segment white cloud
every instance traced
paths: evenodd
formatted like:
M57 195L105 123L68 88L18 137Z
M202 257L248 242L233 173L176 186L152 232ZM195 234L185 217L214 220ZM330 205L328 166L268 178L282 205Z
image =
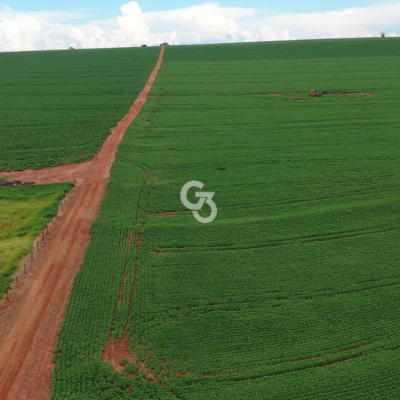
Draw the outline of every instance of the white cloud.
M145 14L145 20L152 28L152 30L177 30L181 32L211 32L218 32L230 34L232 32L239 30L239 24L235 21L246 17L256 15L255 9L221 7L215 3L206 3L196 6L191 6L186 8L161 12L150 12Z
M268 26L275 30L284 28L297 38L301 39L367 37L377 36L381 31L390 32L392 36L397 36L400 32L400 2L391 4L362 7L356 7L339 11L302 14L284 14L268 17ZM265 23L265 19L260 19L252 24L254 29L261 28Z
M287 40L298 38L366 37L378 35L383 30L389 36L395 36L400 33L400 2L366 7L357 7L344 10L321 13L268 15L259 13L254 8L222 7L216 3L206 3L177 10L143 13L137 1L131 1L121 7L121 14L114 19L99 21L94 21L73 25L67 22L90 16L86 14L59 12L16 13L8 5L0 9L0 51L38 50L67 48L71 45L77 48L117 47L138 46L142 44L155 45L166 41L172 44L181 44L271 40Z
M63 41L58 38L55 33L50 24L44 22L35 17L26 14L14 15L9 9L5 9L5 13L0 14L0 51L18 51L27 50L48 49L59 48L64 45Z
M145 14L144 18L151 31L159 33L174 30L176 31L176 42L185 44L196 43L225 42L247 41L256 40L260 33L256 33L249 29L242 29L240 24L242 20L257 15L256 10L251 8L227 7L222 7L215 3L205 3L200 5L188 7L183 9L174 10L162 12L150 12ZM283 39L280 35L275 34L276 39Z
M166 41L172 44L188 43L221 42L247 40L255 39L250 31L241 29L239 24L236 20L257 14L254 9L220 7L214 3L207 3L197 6L193 6L182 9L160 12L142 13L139 5L136 1L132 1L121 7L122 16L118 16L115 27L101 28L95 23L73 29L71 37L79 42L82 47L93 47L97 42L99 47L137 46L142 44L155 45ZM105 26L104 20L101 25Z

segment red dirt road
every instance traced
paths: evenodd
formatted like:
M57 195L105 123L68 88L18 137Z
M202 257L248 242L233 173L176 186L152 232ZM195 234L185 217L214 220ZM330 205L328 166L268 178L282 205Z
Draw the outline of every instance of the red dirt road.
M90 227L97 216L101 202L105 194L110 172L118 146L127 128L143 106L162 62L164 47L162 47L158 62L143 90L127 114L116 126L96 157L90 162L40 170L27 170L19 172L0 173L0 176L39 183L51 183L77 180L77 184L72 193L63 214L58 220L58 226L54 234L40 252L26 278L19 282L9 294L9 300L5 300L0 307L0 400L46 400L50 397L51 374L53 367L52 358L57 336L75 276L83 260L85 251L90 239Z

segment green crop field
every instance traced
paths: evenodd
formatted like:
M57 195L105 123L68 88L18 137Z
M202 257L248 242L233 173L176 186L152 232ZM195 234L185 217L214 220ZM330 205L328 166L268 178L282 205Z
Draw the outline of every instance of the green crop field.
M91 159L109 134L111 129L126 113L138 94L143 88L157 61L159 49L155 48L137 49L123 49L32 52L0 53L0 75L7 78L0 82L0 170L20 170L28 168L39 169L45 167L84 161Z
M16 269L19 260L27 255L31 250L37 236L46 226L57 213L57 209L60 202L68 191L73 187L72 183L63 183L59 184L8 187L0 187L0 301L6 289L9 288L12 281L12 276Z
M239 400L248 399L392 399L400 397L400 256L398 245L400 237L399 88L400 40L375 39L303 41L168 47L150 98L120 145L105 199L91 232L91 239L82 268L77 275L55 349L52 400L132 399ZM218 211L215 221L201 225L179 200L182 186L193 179L204 183L202 191L213 192ZM319 98L306 98L310 90L325 90L331 93ZM343 96L337 92L364 92L374 94ZM117 352L125 346L129 337L130 352ZM207 217L209 209L205 206L200 214ZM117 356L109 355L113 342ZM188 198L196 203L193 188Z

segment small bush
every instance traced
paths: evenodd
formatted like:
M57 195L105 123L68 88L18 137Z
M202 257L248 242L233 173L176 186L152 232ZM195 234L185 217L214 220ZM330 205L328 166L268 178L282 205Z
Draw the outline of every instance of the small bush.
M121 366L125 366L130 362L126 359L128 358L122 358L119 362Z

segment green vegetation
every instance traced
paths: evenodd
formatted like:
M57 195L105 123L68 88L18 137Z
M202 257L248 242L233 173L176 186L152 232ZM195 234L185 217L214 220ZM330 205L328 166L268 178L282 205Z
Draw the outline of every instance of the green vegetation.
M21 170L27 168L39 169L45 167L89 160L97 152L113 126L124 116L145 84L156 63L159 52L158 48L127 48L121 49L0 53L0 75L6 77L0 84L0 170Z
M58 204L73 185L69 183L25 186L5 187L0 187L0 300L6 289L9 288L12 281L12 276L16 269L18 261L30 252L36 237L57 213Z
M400 397L399 241L400 237L399 126L397 110L400 99L398 70L400 41L367 39L170 47L166 49L165 60L153 88L153 95L131 126L119 148L108 190L91 232L92 238L83 265L76 278L55 350L56 367L52 384L52 399L177 399L195 400L292 399L387 399ZM213 191L219 215L211 224L200 224L179 200L180 188L191 179L204 182L203 191ZM115 371L110 362L100 361L111 331L115 342L127 334L137 362L143 362L150 372L136 371L129 361L122 372ZM295 101L291 97L306 97L310 90L374 93L374 97L334 95Z

